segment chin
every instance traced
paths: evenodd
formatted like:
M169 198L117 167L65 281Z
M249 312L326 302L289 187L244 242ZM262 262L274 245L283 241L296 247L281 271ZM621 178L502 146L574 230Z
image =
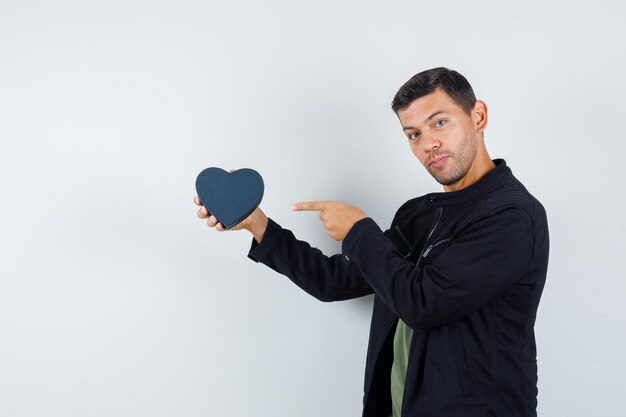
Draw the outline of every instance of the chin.
M447 185L445 184L450 180L444 173L443 176L441 172L436 172L438 173L429 170L430 175L439 183L443 185Z
M453 178L447 177L437 176L433 175L433 177L438 183L442 185L447 186L453 185L459 182L461 178L451 177Z

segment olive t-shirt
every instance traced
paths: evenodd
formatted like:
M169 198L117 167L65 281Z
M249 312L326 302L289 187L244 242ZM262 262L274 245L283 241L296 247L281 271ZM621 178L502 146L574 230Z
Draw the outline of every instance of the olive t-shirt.
M394 338L394 358L391 375L391 393L393 417L401 417L401 413L408 362L409 352L413 333L412 329L405 324L401 319L399 319Z

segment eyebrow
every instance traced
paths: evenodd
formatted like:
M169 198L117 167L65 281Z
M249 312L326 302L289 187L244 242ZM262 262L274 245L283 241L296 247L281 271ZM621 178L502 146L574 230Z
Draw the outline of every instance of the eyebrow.
M427 122L436 116L443 113L447 113L443 110L439 110L429 116L425 121L426 122ZM403 128L404 131L408 130L415 129L414 127L408 126Z

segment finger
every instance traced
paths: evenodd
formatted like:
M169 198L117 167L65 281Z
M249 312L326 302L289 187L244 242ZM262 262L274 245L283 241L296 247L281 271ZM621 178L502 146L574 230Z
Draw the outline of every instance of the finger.
M292 205L292 210L297 211L320 211L324 210L327 206L329 202L325 201L310 201L308 202L302 202L296 203Z
M229 173L232 173L236 171L236 169L231 169L230 168Z
M227 230L220 221L216 225L216 230L220 231L224 231Z
M202 205L202 203L198 196L195 196L194 199L194 203L197 205Z
M204 206L199 209L198 208L197 216L200 218L206 218L209 214L206 208Z
M211 227L215 227L218 222L215 216L211 215L207 220L207 224Z

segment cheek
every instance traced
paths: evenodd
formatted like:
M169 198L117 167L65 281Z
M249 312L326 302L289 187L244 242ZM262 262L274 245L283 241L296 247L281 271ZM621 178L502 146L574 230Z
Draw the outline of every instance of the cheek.
M467 131L467 130L460 127L456 127L448 130L445 134L446 141L451 145L453 145L460 142L465 138Z
M424 164L424 162L427 156L424 153L423 147L419 146L419 145L414 143L410 143L410 148L413 153L422 164Z

